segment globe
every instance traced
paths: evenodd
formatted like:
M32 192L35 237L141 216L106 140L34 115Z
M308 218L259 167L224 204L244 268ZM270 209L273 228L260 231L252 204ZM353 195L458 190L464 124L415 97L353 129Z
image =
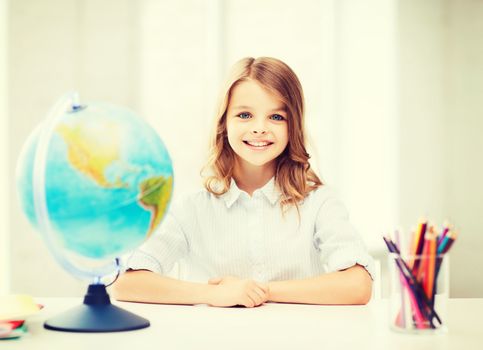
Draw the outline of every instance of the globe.
M172 195L173 183L173 168L168 151L156 132L142 119L133 112L125 108L105 103L79 104L77 94L71 93L61 98L46 118L32 133L26 141L17 163L17 188L22 209L31 223L41 232L51 252L65 269L78 276L102 276L112 272L114 259L135 248L152 235L161 222L166 212Z
M89 286L82 305L61 314L45 322L43 327L53 330L79 332L109 332L141 329L151 325L148 320L112 304L101 278L117 270L119 276L121 269L119 256L133 249L149 238L160 224L168 208L173 188L173 170L168 151L156 132L136 114L126 108L105 103L94 103L80 104L78 93L66 93L52 108L43 122L34 130L25 143L18 159L16 171L17 188L23 212L42 235L52 255L68 272L78 277L94 278Z

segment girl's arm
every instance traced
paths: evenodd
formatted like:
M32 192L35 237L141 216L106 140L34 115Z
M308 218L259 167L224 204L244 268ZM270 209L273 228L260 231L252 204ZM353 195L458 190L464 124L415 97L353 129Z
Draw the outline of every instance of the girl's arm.
M113 295L116 300L125 301L171 304L208 304L214 306L225 306L242 305L248 307L257 306L268 300L268 287L250 280L232 280L228 283L215 285L200 283L187 282L167 277L145 270L137 270L135 271L129 271L120 276L112 287Z
M365 304L370 300L372 291L372 279L364 268L358 264L345 270L330 273L307 279L300 280L276 281L269 283L269 292L268 301L294 303L319 304Z

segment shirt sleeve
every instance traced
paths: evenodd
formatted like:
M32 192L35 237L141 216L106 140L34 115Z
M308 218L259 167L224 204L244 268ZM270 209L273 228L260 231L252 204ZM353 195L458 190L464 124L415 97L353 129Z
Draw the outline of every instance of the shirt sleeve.
M349 268L357 264L363 266L373 280L374 272L374 263L372 258L368 253L367 249L362 239L350 222L348 212L342 202L333 196L329 196L323 203L320 208L317 215L314 239L314 244L320 255L327 272L333 272Z
M175 263L186 255L189 249L188 241L182 227L178 214L182 213L182 209L179 204L169 210L159 229L144 243L138 248L127 258L126 265L126 269L140 270L145 269L163 275L169 273L172 269Z

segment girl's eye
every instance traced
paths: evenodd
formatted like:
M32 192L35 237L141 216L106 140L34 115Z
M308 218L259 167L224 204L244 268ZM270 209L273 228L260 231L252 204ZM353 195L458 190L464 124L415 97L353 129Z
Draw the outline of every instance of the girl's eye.
M249 113L244 112L242 113L241 113L237 116L242 119L247 119L251 117Z
M271 119L278 121L282 121L286 119L282 116L278 114L275 114L271 116Z

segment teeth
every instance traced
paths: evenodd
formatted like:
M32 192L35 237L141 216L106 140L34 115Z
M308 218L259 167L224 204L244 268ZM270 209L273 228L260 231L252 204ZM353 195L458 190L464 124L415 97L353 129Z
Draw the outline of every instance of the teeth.
M269 142L258 142L246 141L249 145L257 147L261 147L266 146L270 144Z

